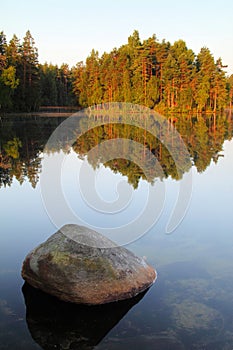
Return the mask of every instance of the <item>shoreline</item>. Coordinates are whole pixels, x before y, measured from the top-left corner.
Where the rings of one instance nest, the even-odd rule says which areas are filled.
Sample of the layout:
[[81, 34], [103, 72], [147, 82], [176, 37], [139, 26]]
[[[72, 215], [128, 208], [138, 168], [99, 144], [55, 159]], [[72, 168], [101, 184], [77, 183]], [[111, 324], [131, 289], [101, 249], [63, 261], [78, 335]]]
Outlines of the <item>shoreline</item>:
[[[1, 118], [10, 117], [46, 117], [63, 118], [67, 118], [74, 114], [81, 111], [78, 107], [77, 110], [73, 110], [72, 112], [45, 112], [41, 111], [35, 112], [0, 112], [0, 120]], [[189, 115], [193, 114], [194, 115], [209, 115], [213, 114], [214, 115], [218, 114], [218, 112], [209, 111], [196, 113], [198, 112], [196, 111], [187, 111], [188, 116]], [[177, 111], [173, 111], [172, 113], [171, 111], [167, 114], [172, 115], [179, 115], [186, 114]], [[233, 113], [233, 109], [226, 108], [223, 113]], [[158, 113], [163, 114], [161, 111], [157, 111]], [[164, 111], [164, 113], [168, 113], [166, 112]]]
[[69, 112], [71, 113], [65, 112], [67, 113], [63, 112], [42, 112], [28, 112], [22, 113], [24, 112], [8, 113], [0, 113], [0, 118], [11, 117], [57, 117], [62, 117], [60, 118], [68, 117], [78, 112], [78, 111], [74, 112]]

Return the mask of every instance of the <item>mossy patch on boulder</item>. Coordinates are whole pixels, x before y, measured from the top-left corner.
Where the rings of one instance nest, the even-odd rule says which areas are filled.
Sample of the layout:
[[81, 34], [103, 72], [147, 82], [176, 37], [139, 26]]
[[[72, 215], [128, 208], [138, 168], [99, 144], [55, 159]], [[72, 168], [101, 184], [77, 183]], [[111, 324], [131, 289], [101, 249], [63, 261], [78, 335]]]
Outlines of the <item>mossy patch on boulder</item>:
[[[46, 241], [33, 250], [25, 259], [22, 270], [22, 277], [32, 286], [57, 297], [62, 300], [76, 303], [93, 304], [101, 304], [130, 298], [146, 290], [156, 280], [156, 273], [154, 269], [148, 265], [142, 258], [138, 257], [125, 248], [116, 246], [116, 244], [100, 234], [90, 229], [76, 225], [65, 225], [59, 231], [54, 234]], [[98, 247], [98, 239], [101, 243], [101, 248]]]

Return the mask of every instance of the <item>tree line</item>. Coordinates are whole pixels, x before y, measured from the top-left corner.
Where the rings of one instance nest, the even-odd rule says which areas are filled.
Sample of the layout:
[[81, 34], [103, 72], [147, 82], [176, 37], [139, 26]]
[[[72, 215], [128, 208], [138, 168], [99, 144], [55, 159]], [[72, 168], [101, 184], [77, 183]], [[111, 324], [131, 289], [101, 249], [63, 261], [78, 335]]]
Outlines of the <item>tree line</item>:
[[172, 44], [164, 40], [159, 42], [155, 35], [141, 42], [138, 31], [135, 30], [126, 43], [119, 48], [115, 48], [109, 53], [105, 53], [100, 57], [97, 51], [93, 50], [84, 62], [78, 62], [76, 66], [71, 68], [66, 63], [60, 66], [49, 64], [38, 64], [38, 49], [29, 30], [21, 43], [15, 34], [8, 44], [4, 32], [0, 32], [0, 101], [1, 109], [7, 111], [33, 111], [38, 110], [40, 106], [69, 106], [76, 105], [81, 108], [107, 102], [129, 102], [142, 105], [162, 112], [167, 111], [181, 112], [194, 111], [200, 112], [219, 111], [227, 107], [232, 108], [233, 98], [233, 75], [227, 77], [221, 58], [215, 59], [208, 48], [203, 47], [197, 55], [189, 48], [183, 40], [179, 40]]
[[87, 106], [104, 102], [130, 102], [146, 106], [160, 111], [169, 110], [182, 112], [191, 110], [202, 111], [214, 111], [221, 110], [232, 103], [233, 87], [233, 76], [227, 78], [221, 58], [215, 60], [208, 48], [203, 47], [196, 56], [192, 50], [187, 48], [186, 43], [182, 40], [178, 40], [172, 45], [164, 40], [160, 43], [155, 35], [143, 41], [140, 40], [138, 30], [134, 32], [128, 39], [128, 43], [99, 57], [98, 52], [93, 49], [85, 63], [79, 62], [74, 70], [74, 89], [80, 105]]
[[0, 32], [0, 110], [7, 111], [22, 111], [26, 112], [37, 111], [40, 106], [69, 106], [75, 104], [75, 97], [73, 91], [71, 72], [67, 64], [63, 64], [59, 67], [51, 64], [39, 64], [38, 57], [38, 50], [35, 45], [35, 43], [30, 31], [27, 31], [22, 43], [15, 34], [8, 44], [4, 32]]

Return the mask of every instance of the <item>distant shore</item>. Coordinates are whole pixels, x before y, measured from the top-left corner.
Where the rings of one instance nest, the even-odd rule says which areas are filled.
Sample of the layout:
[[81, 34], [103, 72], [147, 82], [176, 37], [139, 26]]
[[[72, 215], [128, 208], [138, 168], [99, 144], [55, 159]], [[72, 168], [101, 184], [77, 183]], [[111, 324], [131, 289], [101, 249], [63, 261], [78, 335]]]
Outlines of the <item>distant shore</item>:
[[[35, 112], [1, 112], [0, 110], [0, 118], [3, 117], [46, 117], [63, 118], [67, 118], [81, 110], [78, 106], [77, 109], [72, 109], [72, 111], [65, 111], [62, 107], [58, 112], [54, 107], [54, 111], [52, 110], [48, 111], [42, 110]], [[197, 114], [202, 114], [204, 115], [220, 113], [220, 112], [207, 111], [205, 112], [200, 112]], [[183, 114], [183, 113], [176, 111], [170, 111], [169, 115], [171, 114], [175, 115], [179, 114]], [[232, 113], [233, 109], [227, 108], [223, 111], [226, 113]], [[195, 116], [197, 113], [197, 111], [188, 111], [187, 114], [193, 113]], [[165, 113], [166, 115], [167, 111], [159, 111], [161, 114]]]
[[43, 107], [38, 110], [40, 111], [32, 112], [1, 112], [0, 110], [0, 117], [57, 117], [55, 118], [61, 117], [66, 118], [80, 111], [80, 107], [70, 107], [72, 108], [66, 107]]
[[80, 111], [80, 107], [76, 106], [41, 106], [38, 111], [32, 112], [6, 112], [0, 111], [0, 117], [16, 117], [14, 116], [23, 117], [33, 117], [31, 116], [38, 117], [68, 117], [79, 111]]
[[35, 112], [27, 113], [17, 112], [15, 113], [0, 113], [0, 117], [36, 117], [68, 117], [75, 113], [75, 112], [66, 113], [62, 112], [58, 113], [54, 112]]

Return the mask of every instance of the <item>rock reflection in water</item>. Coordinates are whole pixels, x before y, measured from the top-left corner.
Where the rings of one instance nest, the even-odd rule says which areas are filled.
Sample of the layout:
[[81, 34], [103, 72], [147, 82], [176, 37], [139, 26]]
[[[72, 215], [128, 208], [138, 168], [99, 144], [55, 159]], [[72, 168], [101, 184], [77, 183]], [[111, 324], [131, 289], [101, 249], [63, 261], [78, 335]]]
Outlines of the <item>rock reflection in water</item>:
[[82, 350], [93, 349], [107, 334], [126, 314], [130, 309], [142, 299], [146, 292], [142, 293], [134, 298], [124, 301], [107, 304], [100, 306], [85, 306], [62, 302], [57, 299], [38, 290], [25, 283], [22, 289], [24, 296], [26, 307], [26, 318], [28, 327], [32, 337], [44, 350], [56, 349], [77, 349]]

